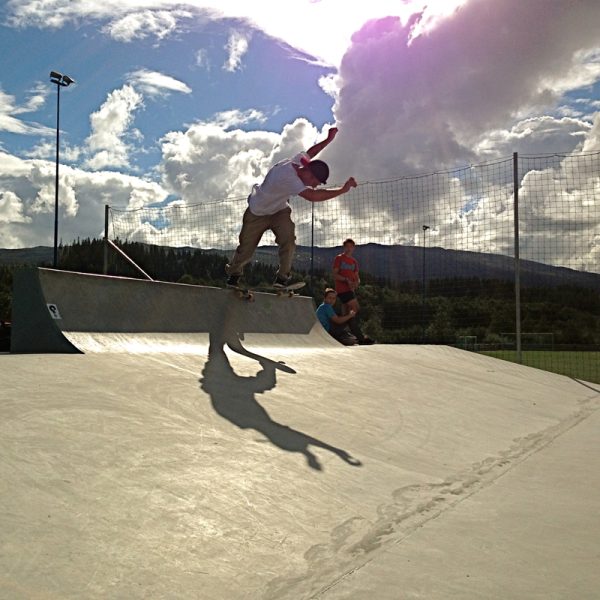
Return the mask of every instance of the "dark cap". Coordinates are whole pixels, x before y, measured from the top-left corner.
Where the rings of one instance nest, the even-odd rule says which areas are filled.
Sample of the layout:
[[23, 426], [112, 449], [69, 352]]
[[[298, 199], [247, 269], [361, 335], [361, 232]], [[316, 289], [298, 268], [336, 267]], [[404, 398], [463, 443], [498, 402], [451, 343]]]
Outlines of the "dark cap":
[[320, 160], [313, 160], [308, 163], [307, 167], [315, 177], [319, 180], [321, 184], [326, 184], [329, 174], [329, 169], [328, 165], [324, 162]]

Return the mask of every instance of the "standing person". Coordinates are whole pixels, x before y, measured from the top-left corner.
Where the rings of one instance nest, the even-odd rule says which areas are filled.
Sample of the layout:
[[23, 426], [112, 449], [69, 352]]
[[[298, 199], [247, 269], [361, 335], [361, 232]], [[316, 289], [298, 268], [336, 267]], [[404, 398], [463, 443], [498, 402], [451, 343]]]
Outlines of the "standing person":
[[359, 269], [359, 265], [357, 260], [353, 256], [355, 248], [355, 242], [349, 238], [343, 241], [343, 252], [335, 257], [333, 265], [333, 272], [335, 283], [335, 290], [342, 304], [342, 316], [351, 312], [356, 316], [348, 322], [351, 333], [358, 339], [359, 344], [371, 344], [375, 342], [361, 332], [358, 316], [360, 308], [356, 294], [356, 290], [360, 284]]
[[354, 311], [350, 310], [347, 315], [341, 316], [337, 315], [333, 307], [337, 298], [337, 294], [335, 290], [331, 288], [326, 288], [322, 304], [316, 309], [316, 314], [324, 329], [333, 337], [344, 345], [356, 345], [358, 341], [355, 336], [351, 334], [346, 325], [355, 315]]
[[290, 196], [298, 195], [310, 202], [322, 202], [346, 193], [357, 184], [353, 177], [349, 178], [342, 187], [329, 189], [313, 189], [322, 184], [325, 184], [329, 175], [329, 167], [324, 161], [312, 159], [334, 140], [338, 128], [330, 128], [326, 139], [316, 144], [303, 153], [298, 154], [294, 158], [281, 161], [272, 167], [261, 184], [255, 184], [248, 198], [248, 207], [244, 213], [241, 231], [239, 235], [239, 244], [226, 269], [228, 286], [237, 286], [245, 265], [251, 260], [263, 234], [268, 230], [273, 231], [279, 250], [279, 266], [274, 284], [275, 287], [285, 287], [291, 283], [290, 275], [295, 248], [295, 226], [291, 218]]

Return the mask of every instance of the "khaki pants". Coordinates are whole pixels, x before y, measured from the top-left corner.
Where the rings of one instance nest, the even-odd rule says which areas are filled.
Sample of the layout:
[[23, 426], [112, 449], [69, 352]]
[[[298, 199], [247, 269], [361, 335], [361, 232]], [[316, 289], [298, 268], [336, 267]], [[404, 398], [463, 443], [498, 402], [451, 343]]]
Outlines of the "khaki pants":
[[279, 248], [279, 267], [278, 274], [288, 276], [291, 270], [295, 249], [295, 226], [291, 218], [291, 208], [286, 208], [271, 215], [256, 216], [247, 208], [243, 216], [242, 227], [239, 237], [239, 244], [226, 269], [228, 275], [242, 275], [243, 267], [251, 260], [263, 234], [270, 229], [275, 235], [275, 240]]

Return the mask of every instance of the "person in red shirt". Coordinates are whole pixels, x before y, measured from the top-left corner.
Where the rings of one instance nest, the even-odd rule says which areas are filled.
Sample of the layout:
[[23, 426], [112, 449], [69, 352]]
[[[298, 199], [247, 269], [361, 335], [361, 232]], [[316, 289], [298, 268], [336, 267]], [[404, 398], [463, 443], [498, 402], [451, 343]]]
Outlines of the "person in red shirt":
[[[357, 260], [353, 256], [355, 248], [355, 242], [349, 238], [343, 242], [343, 252], [335, 257], [333, 265], [333, 272], [335, 283], [335, 289], [342, 304], [342, 315], [349, 314], [352, 310], [356, 315], [359, 311], [359, 304], [356, 295], [356, 290], [360, 284], [359, 269], [359, 265]], [[373, 340], [363, 334], [360, 328], [357, 315], [348, 322], [349, 328], [358, 340], [360, 344], [372, 344]]]
[[352, 256], [355, 249], [355, 244], [353, 240], [349, 238], [343, 242], [343, 252], [335, 257], [333, 265], [333, 271], [335, 283], [335, 289], [342, 303], [343, 315], [352, 310], [358, 311], [358, 302], [356, 296], [355, 291], [360, 283], [358, 261]]

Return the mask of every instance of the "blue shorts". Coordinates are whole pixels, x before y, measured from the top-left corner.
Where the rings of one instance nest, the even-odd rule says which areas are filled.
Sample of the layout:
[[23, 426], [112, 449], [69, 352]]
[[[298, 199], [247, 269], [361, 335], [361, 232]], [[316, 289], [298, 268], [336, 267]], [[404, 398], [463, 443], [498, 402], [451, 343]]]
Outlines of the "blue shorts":
[[352, 300], [356, 298], [354, 291], [350, 290], [350, 291], [338, 293], [338, 297], [342, 303], [343, 304], [345, 304]]

